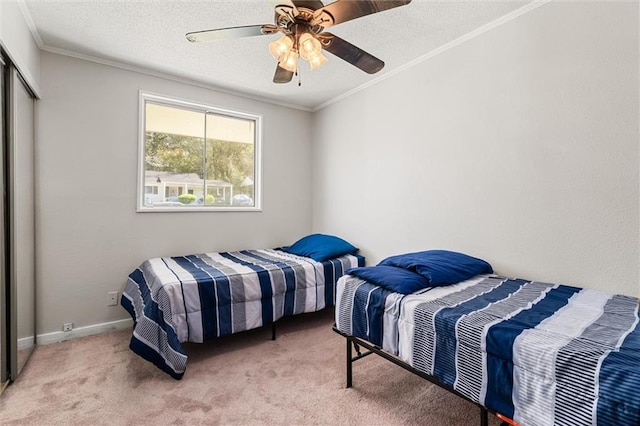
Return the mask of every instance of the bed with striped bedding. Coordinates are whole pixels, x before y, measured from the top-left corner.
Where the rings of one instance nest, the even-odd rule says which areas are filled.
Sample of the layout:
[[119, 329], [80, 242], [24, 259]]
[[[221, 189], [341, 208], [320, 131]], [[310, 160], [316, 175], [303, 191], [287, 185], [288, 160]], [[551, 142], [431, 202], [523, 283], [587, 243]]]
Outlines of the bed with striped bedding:
[[131, 315], [135, 323], [129, 348], [178, 380], [182, 377], [186, 367], [187, 355], [181, 344], [185, 342], [201, 343], [209, 339], [256, 328], [272, 323], [285, 316], [318, 311], [334, 304], [334, 290], [336, 281], [347, 269], [365, 264], [362, 256], [349, 254], [321, 262], [275, 249], [212, 253], [150, 259], [141, 264], [128, 278], [120, 303]]
[[345, 275], [338, 281], [336, 299], [336, 329], [343, 335], [361, 338], [389, 353], [402, 362], [427, 375], [476, 403], [526, 426], [573, 425], [640, 425], [640, 331], [637, 298], [562, 285], [506, 278], [486, 274], [452, 285], [424, 289], [412, 294], [395, 293], [356, 277]]

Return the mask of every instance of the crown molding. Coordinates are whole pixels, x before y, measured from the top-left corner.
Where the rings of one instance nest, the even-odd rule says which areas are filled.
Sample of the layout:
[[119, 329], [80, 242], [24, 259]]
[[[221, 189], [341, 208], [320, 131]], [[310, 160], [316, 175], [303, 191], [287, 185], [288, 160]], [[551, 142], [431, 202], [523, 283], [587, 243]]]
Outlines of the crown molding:
[[16, 0], [17, 5], [21, 11], [27, 25], [37, 45], [41, 49], [43, 50], [44, 44], [40, 36], [34, 21], [28, 9], [24, 0]]
[[312, 108], [302, 106], [278, 101], [268, 97], [264, 97], [241, 91], [214, 85], [197, 80], [179, 76], [138, 66], [110, 60], [96, 57], [45, 45], [42, 50], [48, 52], [99, 64], [147, 75], [181, 83], [205, 89], [212, 90], [244, 98], [294, 109], [307, 112], [311, 112]]

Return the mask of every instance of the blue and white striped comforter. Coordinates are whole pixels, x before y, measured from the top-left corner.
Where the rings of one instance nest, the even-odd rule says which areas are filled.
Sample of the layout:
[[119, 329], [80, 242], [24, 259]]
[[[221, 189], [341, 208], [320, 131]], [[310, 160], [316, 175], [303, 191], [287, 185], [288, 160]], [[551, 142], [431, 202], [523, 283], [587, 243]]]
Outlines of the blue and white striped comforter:
[[121, 301], [122, 306], [131, 314], [135, 324], [130, 346], [132, 350], [177, 379], [181, 378], [186, 368], [187, 355], [181, 345], [182, 342], [202, 342], [208, 339], [260, 327], [276, 321], [284, 316], [317, 311], [334, 304], [334, 288], [336, 281], [347, 269], [364, 265], [364, 257], [356, 255], [348, 255], [322, 262], [276, 250], [266, 249], [202, 254], [147, 260], [129, 275]]
[[640, 331], [637, 298], [560, 285], [497, 277], [481, 276], [451, 286], [439, 287], [409, 295], [394, 293], [362, 280], [346, 275], [337, 282], [336, 325], [343, 333], [367, 340], [395, 355], [418, 370], [433, 376], [462, 394], [495, 412], [503, 414], [526, 426], [575, 425], [640, 425]]

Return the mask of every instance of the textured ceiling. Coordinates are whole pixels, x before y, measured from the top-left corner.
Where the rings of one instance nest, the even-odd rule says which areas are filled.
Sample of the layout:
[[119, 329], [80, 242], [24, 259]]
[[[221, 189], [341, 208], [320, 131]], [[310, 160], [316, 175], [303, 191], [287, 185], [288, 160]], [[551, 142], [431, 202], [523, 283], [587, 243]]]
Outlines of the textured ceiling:
[[333, 26], [330, 31], [386, 62], [385, 68], [377, 74], [369, 75], [328, 53], [329, 63], [311, 73], [305, 63], [301, 67], [302, 86], [298, 86], [296, 78], [290, 84], [274, 84], [272, 80], [276, 65], [268, 50], [268, 43], [276, 39], [277, 35], [261, 36], [196, 44], [189, 43], [184, 37], [187, 32], [226, 27], [272, 23], [274, 18], [273, 2], [266, 0], [242, 1], [160, 1], [156, 0], [120, 1], [88, 0], [71, 1], [41, 0], [24, 0], [45, 50], [105, 60], [155, 71], [212, 86], [307, 109], [312, 109], [385, 74], [521, 7], [531, 1], [468, 1], [452, 0], [436, 1], [414, 0], [408, 5]]

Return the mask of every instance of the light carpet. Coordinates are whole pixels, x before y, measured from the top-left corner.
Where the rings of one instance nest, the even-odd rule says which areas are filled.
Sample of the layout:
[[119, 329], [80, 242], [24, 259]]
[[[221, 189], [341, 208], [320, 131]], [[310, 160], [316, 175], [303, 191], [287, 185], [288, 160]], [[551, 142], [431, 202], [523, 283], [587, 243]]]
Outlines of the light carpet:
[[[203, 344], [185, 344], [189, 356], [186, 375], [178, 382], [128, 349], [131, 331], [120, 331], [37, 347], [21, 375], [0, 397], [0, 424], [160, 425], [235, 424], [268, 424], [309, 425], [313, 424], [380, 425], [479, 425], [479, 408], [375, 355], [354, 362], [354, 387], [345, 389], [345, 339], [332, 331], [332, 311], [326, 311], [287, 318], [278, 322], [278, 339], [271, 342], [269, 327], [220, 338]], [[498, 419], [490, 415], [490, 425], [499, 425]]]

